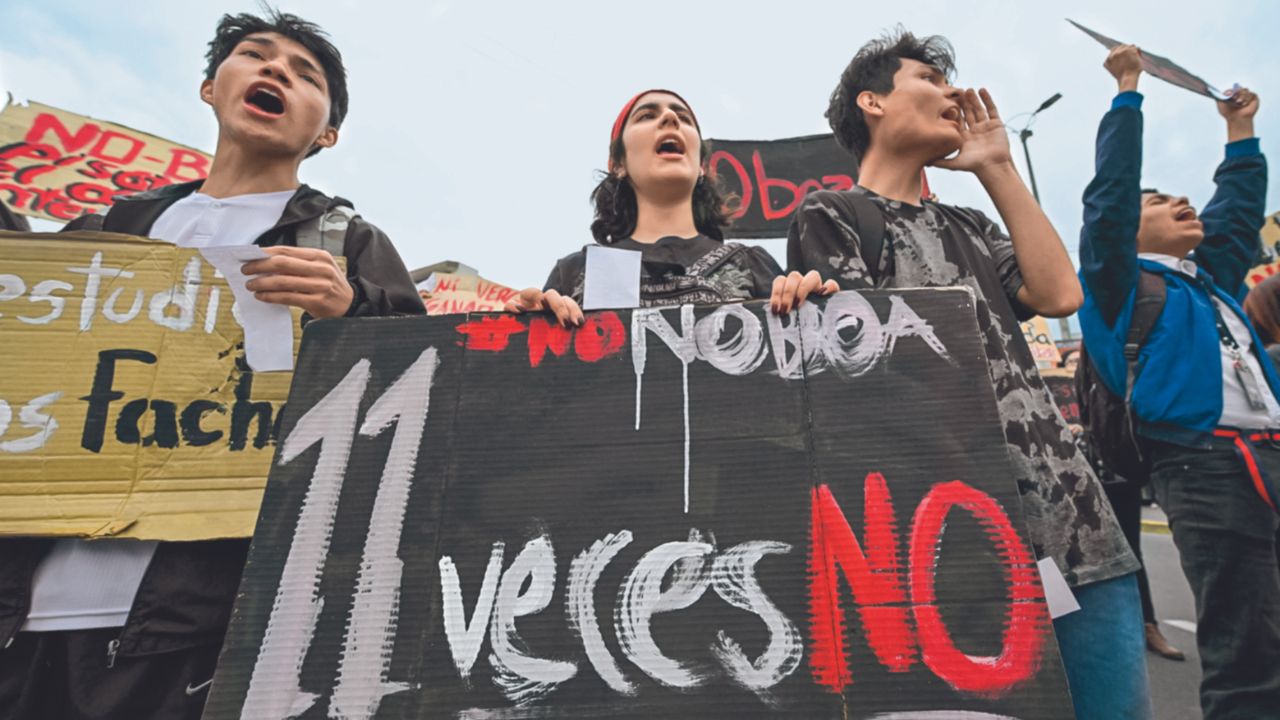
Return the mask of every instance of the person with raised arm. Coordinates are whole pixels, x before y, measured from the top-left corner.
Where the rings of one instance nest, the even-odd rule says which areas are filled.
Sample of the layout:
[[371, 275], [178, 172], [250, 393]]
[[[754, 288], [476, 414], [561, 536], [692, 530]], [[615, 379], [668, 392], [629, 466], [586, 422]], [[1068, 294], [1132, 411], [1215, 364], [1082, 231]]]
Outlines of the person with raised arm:
[[[1226, 125], [1225, 157], [1213, 175], [1218, 190], [1199, 213], [1185, 197], [1142, 187], [1143, 96], [1137, 92], [1142, 62], [1140, 49], [1130, 45], [1114, 47], [1105, 63], [1119, 90], [1098, 128], [1095, 176], [1085, 191], [1080, 257], [1086, 299], [1079, 316], [1089, 359], [1109, 391], [1127, 399], [1138, 437], [1151, 466], [1150, 482], [1169, 523], [1197, 607], [1196, 641], [1202, 668], [1200, 699], [1205, 720], [1280, 717], [1280, 571], [1276, 551], [1280, 472], [1280, 381], [1262, 342], [1239, 303], [1246, 290], [1244, 280], [1254, 260], [1264, 219], [1267, 167], [1253, 128], [1259, 97], [1245, 88], [1216, 105]], [[1163, 303], [1135, 357], [1125, 351], [1138, 304]]]

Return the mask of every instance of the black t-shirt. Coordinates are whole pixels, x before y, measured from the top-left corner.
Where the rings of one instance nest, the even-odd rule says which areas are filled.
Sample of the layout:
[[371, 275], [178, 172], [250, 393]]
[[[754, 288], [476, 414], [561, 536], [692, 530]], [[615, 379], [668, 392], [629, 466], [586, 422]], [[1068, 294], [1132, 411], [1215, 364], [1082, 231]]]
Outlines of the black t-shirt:
[[817, 270], [824, 278], [834, 278], [843, 289], [935, 287], [968, 287], [973, 291], [978, 324], [1030, 535], [1038, 557], [1052, 556], [1071, 584], [1077, 586], [1116, 577], [1139, 568], [1100, 485], [1040, 375], [1018, 322], [1035, 314], [1015, 298], [1023, 283], [1010, 238], [980, 211], [925, 201], [919, 207], [882, 197], [859, 186], [847, 192], [861, 194], [881, 210], [885, 219], [884, 246], [874, 284], [862, 256], [857, 221], [833, 191], [809, 193], [795, 214], [788, 238], [789, 269], [799, 271]]
[[[773, 281], [783, 270], [763, 248], [722, 242], [703, 235], [691, 238], [666, 236], [653, 243], [641, 243], [628, 238], [612, 243], [608, 247], [641, 252], [640, 298], [642, 307], [687, 304], [707, 304], [769, 298]], [[544, 290], [553, 289], [582, 303], [585, 278], [586, 248], [559, 259], [544, 285]]]

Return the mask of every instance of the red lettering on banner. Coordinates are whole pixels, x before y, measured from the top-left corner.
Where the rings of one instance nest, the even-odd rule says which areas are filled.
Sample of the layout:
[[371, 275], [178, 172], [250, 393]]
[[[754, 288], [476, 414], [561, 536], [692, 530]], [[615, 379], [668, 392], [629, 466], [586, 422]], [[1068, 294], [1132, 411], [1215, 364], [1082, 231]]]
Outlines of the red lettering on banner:
[[500, 352], [508, 347], [510, 336], [527, 330], [516, 318], [509, 315], [483, 317], [457, 326], [457, 331], [466, 337], [465, 343], [459, 342], [469, 350]]
[[549, 350], [557, 357], [564, 356], [572, 343], [577, 358], [585, 362], [595, 362], [620, 352], [626, 343], [627, 337], [625, 327], [615, 312], [604, 312], [588, 316], [581, 328], [568, 329], [544, 317], [534, 317], [530, 319], [528, 342], [530, 367], [539, 367]]
[[736, 220], [746, 215], [750, 209], [753, 199], [758, 199], [761, 213], [765, 220], [772, 221], [788, 217], [797, 209], [804, 196], [815, 190], [827, 189], [841, 191], [851, 189], [855, 184], [853, 176], [843, 174], [825, 175], [819, 179], [809, 178], [796, 183], [782, 178], [772, 178], [768, 176], [763, 156], [759, 150], [754, 150], [751, 155], [751, 172], [744, 166], [742, 161], [728, 151], [720, 150], [711, 155], [709, 167], [713, 177], [719, 177], [721, 163], [728, 163], [741, 189], [740, 203], [731, 218]]
[[[994, 498], [958, 480], [935, 485], [920, 503], [913, 517], [907, 578], [911, 598], [908, 604], [899, 560], [895, 516], [887, 485], [880, 473], [870, 473], [864, 483], [864, 546], [859, 544], [841, 508], [825, 484], [812, 490], [810, 563], [810, 668], [817, 683], [839, 693], [853, 682], [848, 663], [846, 619], [840, 601], [837, 567], [850, 586], [867, 641], [878, 661], [892, 672], [907, 671], [918, 658], [936, 675], [959, 691], [997, 698], [1036, 675], [1050, 623], [1034, 559], [1017, 534], [1009, 518]], [[975, 516], [997, 548], [1011, 602], [1004, 626], [1001, 655], [990, 657], [968, 655], [956, 647], [936, 605], [935, 580], [939, 544], [948, 512], [957, 505]]]
[[95, 124], [87, 123], [81, 126], [73, 135], [57, 116], [49, 113], [41, 113], [36, 117], [24, 139], [26, 143], [33, 144], [41, 143], [44, 137], [51, 130], [57, 138], [66, 152], [74, 152], [92, 141], [100, 132], [100, 127]]
[[[912, 601], [924, 662], [938, 676], [960, 691], [998, 697], [1036, 674], [1050, 622], [1035, 561], [1018, 536], [1007, 515], [994, 498], [960, 481], [952, 481], [936, 485], [919, 504], [914, 517], [910, 552]], [[1004, 629], [1001, 655], [993, 657], [974, 657], [956, 648], [937, 608], [934, 581], [937, 551], [948, 512], [955, 506], [963, 508], [978, 520], [995, 546], [1004, 569], [1010, 604]]]
[[210, 159], [201, 153], [181, 148], [172, 148], [169, 164], [162, 176], [171, 182], [181, 183], [205, 178], [208, 174]]
[[[115, 131], [103, 132], [90, 153], [97, 158], [126, 165], [134, 161], [145, 147], [145, 142]], [[128, 148], [122, 155], [114, 156], [107, 154], [107, 148], [116, 139], [128, 144]]]
[[851, 189], [855, 184], [853, 178], [848, 175], [827, 175], [822, 177], [822, 182], [829, 189], [835, 191], [845, 191]]
[[573, 336], [573, 331], [563, 327], [557, 323], [551, 322], [545, 317], [534, 317], [530, 320], [528, 342], [529, 363], [531, 367], [539, 367], [548, 349], [557, 357], [563, 356], [568, 349]]
[[737, 175], [742, 191], [738, 209], [731, 216], [732, 220], [742, 218], [748, 212], [752, 199], [753, 193], [751, 179], [744, 166], [735, 156], [725, 151], [716, 151], [712, 155], [708, 165], [713, 177], [718, 177], [718, 163], [724, 161], [729, 163]]
[[576, 330], [574, 347], [578, 358], [586, 362], [596, 362], [608, 356], [618, 353], [626, 342], [626, 330], [616, 313], [607, 312], [587, 317], [582, 327]]
[[907, 596], [900, 570], [895, 517], [888, 488], [882, 475], [871, 472], [864, 482], [865, 550], [859, 544], [843, 512], [826, 485], [812, 489], [810, 568], [811, 649], [810, 666], [817, 683], [839, 693], [852, 682], [845, 645], [846, 620], [839, 596], [837, 566], [851, 587], [868, 643], [881, 664], [896, 672], [906, 671], [918, 658], [908, 615]]

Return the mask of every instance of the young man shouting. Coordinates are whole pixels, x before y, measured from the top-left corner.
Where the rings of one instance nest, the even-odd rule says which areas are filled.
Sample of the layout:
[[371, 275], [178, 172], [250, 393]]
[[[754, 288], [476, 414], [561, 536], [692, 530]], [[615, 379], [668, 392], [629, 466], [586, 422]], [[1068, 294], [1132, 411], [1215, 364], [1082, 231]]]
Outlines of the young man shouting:
[[[250, 15], [224, 16], [209, 47], [206, 75], [199, 97], [212, 107], [218, 122], [217, 150], [206, 181], [170, 186], [120, 200], [103, 216], [86, 216], [66, 229], [98, 229], [153, 237], [189, 247], [257, 244], [270, 256], [244, 265], [250, 288], [261, 301], [299, 307], [315, 318], [425, 313], [412, 281], [387, 236], [352, 212], [349, 203], [300, 184], [297, 171], [303, 159], [334, 145], [347, 110], [346, 76], [340, 54], [318, 27], [292, 15], [271, 12], [267, 19]], [[17, 539], [5, 541], [0, 551], [0, 712], [3, 718], [198, 718], [201, 714], [247, 552], [248, 540], [162, 542]], [[335, 253], [346, 257], [345, 274], [334, 259]]]
[[[858, 187], [846, 192], [820, 191], [807, 196], [793, 219], [788, 242], [789, 269], [834, 278], [843, 289], [965, 286], [974, 291], [978, 323], [1030, 535], [1038, 557], [1051, 557], [1071, 585], [1082, 608], [1054, 622], [1078, 717], [1143, 718], [1150, 716], [1139, 598], [1134, 573], [1139, 567], [1095, 476], [1053, 402], [1020, 331], [1019, 320], [1035, 315], [1064, 316], [1077, 310], [1083, 295], [1062, 241], [1014, 169], [1006, 132], [989, 92], [953, 88], [948, 80], [955, 67], [950, 46], [942, 37], [919, 38], [902, 31], [864, 45], [844, 71], [826, 114], [838, 141], [859, 159]], [[972, 173], [982, 183], [1009, 230], [1008, 236], [981, 212], [922, 200], [921, 170], [928, 165]]]
[[[1086, 346], [1102, 381], [1118, 396], [1127, 396], [1152, 467], [1151, 482], [1161, 508], [1167, 513], [1181, 563], [1197, 602], [1196, 640], [1202, 665], [1201, 704], [1205, 719], [1280, 717], [1280, 567], [1277, 563], [1277, 479], [1280, 474], [1280, 382], [1260, 340], [1237, 301], [1245, 293], [1244, 280], [1258, 249], [1258, 234], [1263, 222], [1268, 169], [1253, 128], [1259, 98], [1245, 88], [1217, 106], [1228, 130], [1225, 157], [1215, 173], [1216, 193], [1200, 214], [1184, 198], [1140, 188], [1143, 132], [1140, 51], [1131, 45], [1114, 48], [1106, 62], [1119, 90], [1097, 133], [1096, 176], [1086, 190], [1080, 254], [1086, 297], [1080, 318]], [[1124, 348], [1137, 303], [1148, 301], [1163, 289], [1163, 307], [1131, 368]]]

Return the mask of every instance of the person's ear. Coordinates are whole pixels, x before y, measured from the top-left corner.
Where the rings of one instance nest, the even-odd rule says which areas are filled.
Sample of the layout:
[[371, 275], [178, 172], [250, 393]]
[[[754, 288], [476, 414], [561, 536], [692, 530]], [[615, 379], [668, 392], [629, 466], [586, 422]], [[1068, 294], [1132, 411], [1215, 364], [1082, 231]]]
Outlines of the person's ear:
[[618, 162], [610, 158], [608, 165], [608, 173], [621, 179], [626, 177], [626, 173], [625, 162]]
[[199, 92], [202, 101], [211, 106], [213, 105], [213, 81], [211, 80], [207, 79], [202, 81]]
[[339, 135], [338, 130], [332, 126], [328, 126], [320, 136], [314, 141], [313, 146], [318, 146], [322, 148], [330, 148], [337, 144]]
[[872, 117], [882, 117], [884, 113], [883, 107], [881, 103], [881, 97], [872, 91], [866, 90], [856, 96], [855, 103], [864, 115]]

